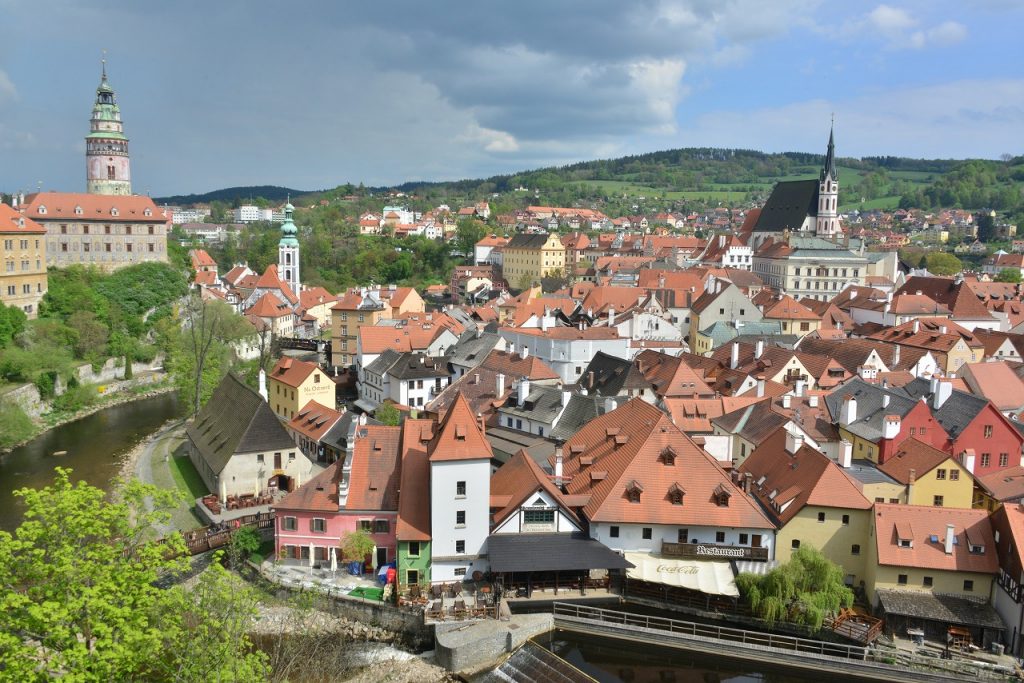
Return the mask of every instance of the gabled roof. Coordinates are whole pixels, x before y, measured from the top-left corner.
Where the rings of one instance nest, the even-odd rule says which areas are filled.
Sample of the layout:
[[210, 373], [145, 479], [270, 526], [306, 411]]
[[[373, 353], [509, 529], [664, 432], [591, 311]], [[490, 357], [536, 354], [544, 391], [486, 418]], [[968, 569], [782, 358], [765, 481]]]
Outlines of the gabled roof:
[[805, 444], [794, 454], [786, 450], [786, 429], [779, 428], [752, 452], [738, 469], [742, 474], [752, 474], [752, 492], [767, 510], [784, 525], [806, 506], [861, 510], [870, 509], [872, 504], [864, 497], [856, 483], [837, 464], [821, 453]]
[[401, 466], [399, 448], [402, 428], [396, 426], [374, 425], [357, 426], [357, 435], [353, 455], [348, 495], [345, 508], [351, 510], [398, 511], [398, 492]]
[[269, 374], [269, 378], [275, 380], [292, 387], [297, 387], [307, 380], [310, 375], [317, 371], [321, 371], [318, 365], [285, 356], [279, 359]]
[[809, 180], [782, 181], [777, 183], [761, 211], [753, 228], [753, 232], [781, 232], [787, 229], [794, 231], [799, 230], [807, 216], [817, 215], [817, 207], [819, 184], [814, 178]]
[[430, 468], [425, 435], [432, 434], [434, 426], [431, 420], [406, 419], [402, 426], [402, 450], [401, 479], [398, 516], [396, 527], [396, 536], [399, 541], [430, 541], [431, 535], [430, 494], [429, 490], [430, 478]]
[[265, 292], [250, 308], [245, 311], [247, 315], [263, 318], [278, 318], [292, 315], [293, 311], [289, 305], [283, 302], [271, 292]]
[[617, 396], [625, 391], [637, 391], [652, 388], [651, 382], [647, 379], [634, 362], [611, 355], [599, 350], [593, 357], [582, 374], [577, 384], [578, 389], [585, 389], [588, 393], [604, 396]]
[[967, 364], [960, 369], [961, 375], [973, 392], [991, 400], [998, 410], [1003, 411], [1016, 410], [1024, 406], [1024, 383], [1005, 361], [999, 362], [975, 363]]
[[550, 234], [544, 233], [538, 233], [534, 234], [524, 233], [517, 233], [504, 245], [506, 250], [524, 249], [529, 250], [539, 250], [543, 248], [548, 240]]
[[953, 319], [992, 320], [991, 314], [966, 282], [951, 278], [912, 276], [897, 290], [897, 294], [915, 294], [919, 292], [944, 305], [951, 310]]
[[495, 349], [488, 354], [481, 364], [482, 367], [505, 374], [509, 378], [521, 379], [525, 377], [532, 381], [557, 380], [561, 377], [551, 369], [549, 365], [538, 357], [529, 355], [525, 358], [518, 354], [501, 351]]
[[[961, 433], [989, 403], [987, 399], [976, 396], [966, 392], [953, 389], [950, 395], [937, 410], [932, 407], [932, 414], [952, 440], [956, 439]], [[930, 400], [932, 395], [930, 382], [922, 378], [918, 378], [901, 388], [913, 399], [919, 399], [923, 397]]]
[[766, 305], [763, 314], [765, 318], [785, 320], [809, 320], [820, 321], [820, 316], [798, 302], [788, 295], [781, 295], [777, 300]]
[[270, 264], [256, 282], [256, 288], [272, 290], [280, 290], [281, 294], [293, 305], [298, 303], [298, 299], [292, 291], [289, 285], [280, 278], [275, 264]]
[[483, 429], [472, 412], [468, 402], [464, 397], [459, 396], [441, 420], [429, 448], [430, 462], [461, 460], [490, 459], [493, 454], [490, 444], [485, 438]]
[[485, 419], [493, 415], [495, 408], [501, 405], [513, 390], [513, 379], [507, 376], [503, 380], [503, 392], [498, 396], [497, 378], [500, 372], [479, 365], [448, 386], [424, 407], [427, 412], [435, 414], [445, 414], [457, 398], [462, 395], [469, 403], [473, 414], [481, 414]]
[[259, 394], [247, 386], [233, 373], [228, 373], [221, 381], [211, 397], [187, 429], [187, 434], [214, 474], [219, 474], [234, 454], [290, 449], [296, 449], [295, 444], [277, 417]]
[[[189, 254], [193, 269], [197, 270], [201, 267], [216, 267], [216, 263], [206, 250], [202, 249], [190, 249]], [[2, 218], [2, 210], [0, 210], [0, 218]], [[0, 225], [2, 225], [2, 221], [0, 221]]]
[[45, 234], [47, 229], [30, 218], [24, 216], [19, 212], [6, 204], [0, 203], [0, 233], [5, 234]]
[[490, 491], [492, 498], [496, 497], [507, 498], [508, 502], [492, 514], [491, 528], [497, 527], [540, 491], [544, 492], [558, 504], [562, 512], [578, 523], [578, 517], [566, 504], [562, 493], [552, 482], [536, 462], [522, 450], [515, 454], [491, 476]]
[[[908, 396], [902, 389], [890, 389], [868, 383], [857, 377], [827, 395], [825, 401], [834, 420], [838, 423], [845, 396], [852, 396], [857, 400], [856, 420], [845, 427], [850, 432], [872, 443], [876, 443], [883, 435], [883, 421], [886, 416], [893, 415], [904, 417], [917, 405], [916, 399]], [[888, 405], [884, 405], [884, 397], [888, 397]]]
[[953, 457], [949, 454], [914, 438], [909, 438], [901, 442], [896, 452], [877, 468], [903, 485], [910, 483], [910, 471], [914, 472], [916, 478], [920, 478]]
[[[878, 503], [874, 507], [877, 553], [879, 565], [993, 574], [998, 572], [998, 557], [987, 510], [889, 504]], [[944, 546], [948, 524], [953, 524], [955, 541], [951, 554], [946, 555]], [[984, 553], [971, 553], [971, 546], [983, 546]], [[901, 547], [900, 540], [911, 540], [910, 547]]]
[[303, 485], [287, 494], [272, 506], [274, 510], [293, 510], [300, 511], [333, 513], [339, 511], [338, 485], [343, 461], [339, 460], [329, 466]]
[[[38, 220], [102, 221], [107, 222], [142, 222], [165, 223], [170, 222], [170, 217], [166, 211], [157, 207], [150, 197], [139, 195], [102, 195], [86, 193], [42, 192], [26, 195], [22, 209], [27, 217]], [[76, 212], [76, 208], [81, 208], [81, 213]]]
[[313, 441], [319, 443], [330, 430], [342, 417], [343, 413], [314, 401], [308, 401], [295, 415], [288, 423], [288, 427], [304, 435]]
[[[754, 503], [733, 485], [720, 465], [674, 425], [666, 414], [639, 398], [635, 398], [616, 409], [590, 421], [564, 444], [564, 475], [570, 479], [566, 487], [568, 495], [590, 495], [583, 509], [589, 521], [758, 528], [771, 528], [771, 523]], [[674, 483], [686, 490], [682, 505], [673, 505], [669, 493]], [[627, 496], [627, 489], [636, 488], [635, 483], [642, 487], [640, 503], [632, 503]], [[727, 505], [717, 505], [715, 499], [721, 490], [731, 494]]]

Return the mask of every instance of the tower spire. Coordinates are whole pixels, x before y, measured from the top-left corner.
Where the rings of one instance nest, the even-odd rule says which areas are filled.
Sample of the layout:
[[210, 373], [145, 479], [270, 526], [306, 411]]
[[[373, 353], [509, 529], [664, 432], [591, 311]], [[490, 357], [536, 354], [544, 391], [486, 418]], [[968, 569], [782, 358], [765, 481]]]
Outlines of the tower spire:
[[834, 112], [830, 128], [830, 135], [825, 159], [820, 178], [823, 182], [827, 178], [833, 181], [838, 181], [838, 172], [835, 164], [834, 147]]
[[101, 81], [96, 90], [96, 96], [90, 120], [90, 131], [86, 138], [87, 192], [92, 194], [115, 195], [131, 195], [130, 172], [130, 162], [128, 154], [128, 139], [124, 134], [120, 111], [115, 94], [107, 79], [105, 53], [104, 49], [101, 61]]

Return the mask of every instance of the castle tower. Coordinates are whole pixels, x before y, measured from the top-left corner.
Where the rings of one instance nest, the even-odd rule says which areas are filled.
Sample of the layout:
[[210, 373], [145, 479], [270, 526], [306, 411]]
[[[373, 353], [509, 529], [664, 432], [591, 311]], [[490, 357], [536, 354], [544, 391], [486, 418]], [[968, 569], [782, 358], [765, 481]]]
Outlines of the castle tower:
[[279, 252], [278, 271], [279, 275], [289, 286], [294, 293], [298, 296], [300, 289], [299, 243], [297, 239], [297, 229], [292, 218], [294, 208], [289, 201], [284, 208], [285, 214], [285, 219], [281, 227], [282, 236], [279, 242]]
[[110, 195], [131, 195], [130, 170], [130, 162], [128, 152], [128, 140], [124, 133], [119, 110], [113, 90], [108, 83], [104, 59], [100, 86], [96, 89], [96, 98], [90, 122], [90, 132], [86, 137], [87, 192], [91, 194]]
[[838, 217], [838, 173], [835, 163], [833, 130], [830, 129], [830, 136], [826, 155], [819, 181], [818, 204], [816, 222], [816, 235], [826, 238], [832, 238], [842, 233], [842, 229]]

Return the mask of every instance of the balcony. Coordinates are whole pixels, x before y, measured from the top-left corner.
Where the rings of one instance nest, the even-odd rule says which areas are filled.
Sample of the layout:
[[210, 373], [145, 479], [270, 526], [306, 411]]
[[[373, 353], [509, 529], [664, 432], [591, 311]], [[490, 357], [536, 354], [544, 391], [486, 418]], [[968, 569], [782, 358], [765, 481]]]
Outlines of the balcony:
[[768, 548], [708, 543], [677, 543], [662, 541], [661, 556], [688, 559], [715, 560], [748, 560], [765, 561], [769, 559]]

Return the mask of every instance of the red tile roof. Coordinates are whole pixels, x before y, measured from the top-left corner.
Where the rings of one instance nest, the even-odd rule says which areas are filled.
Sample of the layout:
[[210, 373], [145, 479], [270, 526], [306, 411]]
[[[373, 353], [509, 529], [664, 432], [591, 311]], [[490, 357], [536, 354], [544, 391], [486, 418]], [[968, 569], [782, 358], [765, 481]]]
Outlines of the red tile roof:
[[402, 426], [402, 446], [401, 483], [396, 533], [398, 541], [429, 541], [431, 537], [430, 498], [429, 486], [430, 482], [430, 468], [427, 452], [426, 441], [422, 438], [424, 434], [432, 434], [434, 426], [431, 420], [406, 419]]
[[532, 381], [551, 380], [556, 380], [560, 378], [544, 361], [534, 356], [521, 357], [521, 355], [497, 350], [492, 350], [481, 363], [481, 367], [505, 374], [509, 380], [526, 378]]
[[468, 401], [460, 395], [441, 420], [429, 449], [431, 462], [461, 460], [490, 459], [493, 455], [489, 441], [485, 437], [482, 426], [472, 412]]
[[491, 477], [490, 488], [492, 499], [496, 496], [506, 499], [497, 501], [505, 504], [498, 506], [491, 506], [501, 508], [492, 514], [492, 528], [498, 526], [527, 502], [530, 497], [539, 491], [544, 491], [559, 504], [565, 514], [574, 520], [579, 521], [575, 513], [567, 507], [562, 494], [536, 462], [523, 451], [519, 451]]
[[23, 234], [46, 234], [46, 228], [7, 205], [0, 203], [0, 233], [5, 234], [10, 234], [14, 233]]
[[289, 386], [297, 387], [303, 383], [313, 372], [318, 371], [322, 372], [316, 364], [287, 357], [281, 357], [269, 374], [269, 378], [275, 380], [279, 381]]
[[[25, 215], [35, 219], [59, 219], [76, 221], [139, 222], [167, 223], [171, 220], [167, 212], [157, 207], [150, 197], [137, 195], [102, 195], [82, 193], [43, 192], [27, 195], [23, 209]], [[82, 213], [76, 213], [75, 208], [80, 208]]]
[[345, 507], [352, 510], [397, 511], [400, 474], [400, 459], [399, 450], [402, 428], [395, 426], [373, 425], [357, 426], [357, 435], [353, 455], [348, 496]]
[[343, 413], [314, 401], [308, 401], [288, 423], [288, 428], [304, 435], [312, 441], [319, 442], [322, 438], [338, 421], [342, 417]]
[[[998, 572], [998, 557], [987, 510], [888, 504], [874, 505], [877, 553], [879, 565], [994, 574]], [[956, 541], [950, 555], [945, 553], [944, 543], [948, 524], [953, 524]], [[984, 546], [984, 553], [971, 553], [970, 546]], [[901, 547], [899, 542], [901, 538], [912, 542], [912, 547]], [[937, 537], [938, 542], [930, 541], [932, 536]]]
[[884, 464], [879, 465], [878, 469], [902, 484], [910, 484], [910, 473], [912, 469], [915, 474], [915, 478], [919, 478], [953, 457], [946, 453], [914, 438], [908, 438], [902, 442], [896, 452], [886, 460]]
[[293, 311], [289, 305], [283, 302], [271, 292], [266, 292], [257, 301], [253, 306], [246, 310], [246, 315], [264, 318], [278, 318], [291, 315]]
[[189, 253], [193, 269], [197, 270], [201, 267], [216, 267], [216, 263], [212, 257], [203, 249], [191, 249]]

